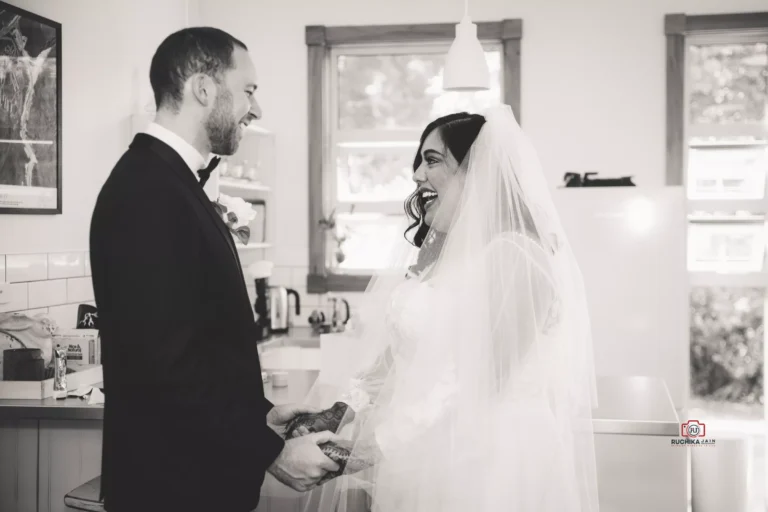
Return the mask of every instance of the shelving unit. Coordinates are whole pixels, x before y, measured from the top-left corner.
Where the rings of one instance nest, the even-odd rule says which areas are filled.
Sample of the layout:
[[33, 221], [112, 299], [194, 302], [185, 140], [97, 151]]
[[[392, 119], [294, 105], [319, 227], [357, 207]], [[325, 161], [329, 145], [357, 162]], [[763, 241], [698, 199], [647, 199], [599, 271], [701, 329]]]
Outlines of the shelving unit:
[[[211, 190], [206, 190], [212, 198], [220, 194], [242, 198], [246, 201], [263, 204], [263, 208], [251, 224], [252, 240], [246, 245], [236, 243], [244, 269], [254, 261], [268, 259], [269, 252], [272, 247], [271, 238], [274, 232], [273, 225], [273, 204], [271, 194], [274, 182], [275, 137], [272, 132], [252, 123], [244, 132], [237, 152], [222, 161], [212, 175], [210, 181]], [[244, 176], [232, 176], [234, 168], [242, 165]], [[249, 170], [256, 167], [256, 176], [249, 176]], [[263, 228], [263, 237], [258, 236]]]
[[271, 188], [263, 184], [240, 179], [239, 181], [232, 178], [220, 178], [219, 185], [220, 191], [229, 195], [235, 195], [239, 196], [252, 193], [265, 192], [270, 192]]

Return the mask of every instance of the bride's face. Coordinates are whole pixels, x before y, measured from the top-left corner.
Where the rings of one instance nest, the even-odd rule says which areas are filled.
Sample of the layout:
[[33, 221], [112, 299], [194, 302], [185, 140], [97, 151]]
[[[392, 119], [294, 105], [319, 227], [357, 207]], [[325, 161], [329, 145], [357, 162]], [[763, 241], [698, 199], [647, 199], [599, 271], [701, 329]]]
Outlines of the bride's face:
[[424, 222], [432, 228], [445, 233], [449, 228], [455, 211], [459, 203], [459, 199], [465, 176], [464, 170], [443, 142], [438, 130], [433, 130], [424, 141], [421, 150], [422, 162], [412, 177], [419, 189], [419, 200], [425, 211]]

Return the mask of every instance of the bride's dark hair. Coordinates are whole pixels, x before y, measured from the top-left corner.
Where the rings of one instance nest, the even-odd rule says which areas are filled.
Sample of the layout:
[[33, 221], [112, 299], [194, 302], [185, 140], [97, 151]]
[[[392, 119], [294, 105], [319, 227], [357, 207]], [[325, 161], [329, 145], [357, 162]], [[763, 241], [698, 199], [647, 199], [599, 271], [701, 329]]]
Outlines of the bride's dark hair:
[[[485, 122], [485, 118], [481, 115], [462, 112], [444, 116], [432, 121], [425, 129], [420, 138], [420, 143], [415, 156], [413, 166], [414, 173], [418, 169], [422, 162], [421, 150], [426, 139], [433, 131], [437, 130], [443, 142], [458, 163], [462, 163], [466, 157], [471, 147]], [[425, 209], [418, 188], [405, 200], [404, 206], [406, 214], [412, 222], [404, 233], [405, 238], [416, 247], [421, 247], [430, 229], [428, 225], [424, 223]], [[407, 235], [415, 229], [412, 239]]]

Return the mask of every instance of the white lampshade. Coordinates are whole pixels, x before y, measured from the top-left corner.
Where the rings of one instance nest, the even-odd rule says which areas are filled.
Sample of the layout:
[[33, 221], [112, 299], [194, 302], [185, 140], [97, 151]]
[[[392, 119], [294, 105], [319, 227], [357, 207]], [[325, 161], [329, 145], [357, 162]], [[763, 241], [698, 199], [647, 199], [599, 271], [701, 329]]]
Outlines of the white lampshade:
[[443, 89], [447, 91], [469, 91], [488, 90], [490, 86], [490, 74], [487, 64], [484, 50], [477, 37], [477, 25], [471, 22], [468, 16], [464, 16], [461, 22], [456, 25], [456, 37], [448, 52], [445, 65], [443, 79]]

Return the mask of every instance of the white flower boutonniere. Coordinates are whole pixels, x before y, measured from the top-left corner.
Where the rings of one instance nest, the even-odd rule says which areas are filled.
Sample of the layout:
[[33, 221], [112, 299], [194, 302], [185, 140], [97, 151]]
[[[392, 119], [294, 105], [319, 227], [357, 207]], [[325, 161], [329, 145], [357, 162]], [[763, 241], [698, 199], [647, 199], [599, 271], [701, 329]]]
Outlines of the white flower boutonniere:
[[213, 206], [222, 218], [232, 234], [243, 244], [247, 244], [250, 237], [250, 230], [248, 225], [256, 216], [256, 212], [247, 201], [241, 198], [220, 194], [217, 200], [213, 202]]

